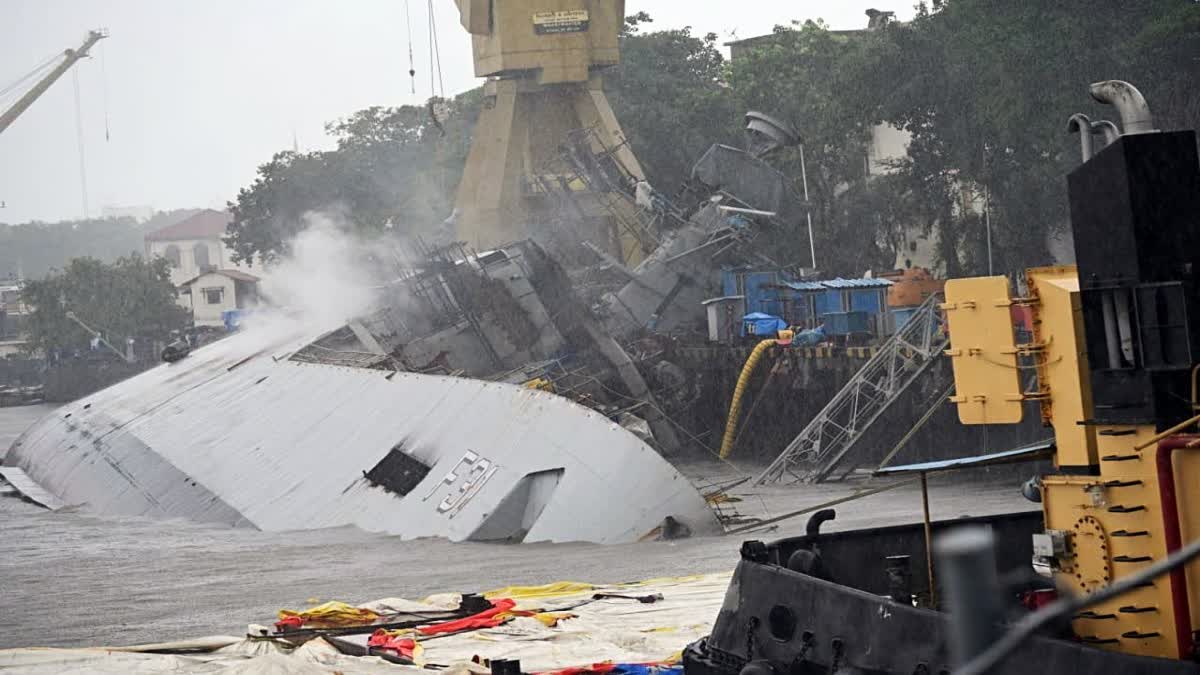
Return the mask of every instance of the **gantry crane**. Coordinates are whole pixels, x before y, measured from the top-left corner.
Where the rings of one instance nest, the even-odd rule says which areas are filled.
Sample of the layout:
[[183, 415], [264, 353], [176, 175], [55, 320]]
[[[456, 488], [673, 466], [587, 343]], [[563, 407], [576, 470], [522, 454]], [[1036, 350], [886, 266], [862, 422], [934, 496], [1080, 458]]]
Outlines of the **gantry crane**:
[[11, 124], [80, 59], [88, 55], [90, 49], [100, 40], [108, 37], [108, 32], [103, 29], [90, 31], [81, 46], [76, 49], [67, 49], [62, 53], [63, 61], [41, 79], [12, 106], [0, 114], [0, 133], [4, 132]]
[[455, 227], [459, 238], [480, 249], [531, 236], [531, 227], [549, 216], [544, 185], [571, 190], [583, 212], [585, 235], [626, 263], [639, 260], [643, 251], [626, 233], [618, 232], [612, 216], [597, 206], [604, 195], [589, 194], [589, 187], [564, 176], [546, 176], [546, 167], [554, 165], [562, 144], [574, 130], [590, 129], [593, 150], [612, 157], [631, 180], [642, 180], [643, 172], [627, 143], [602, 87], [601, 70], [619, 63], [618, 36], [624, 21], [624, 0], [456, 0], [464, 28], [472, 35], [475, 75], [486, 78], [485, 103], [473, 139], [456, 200]]

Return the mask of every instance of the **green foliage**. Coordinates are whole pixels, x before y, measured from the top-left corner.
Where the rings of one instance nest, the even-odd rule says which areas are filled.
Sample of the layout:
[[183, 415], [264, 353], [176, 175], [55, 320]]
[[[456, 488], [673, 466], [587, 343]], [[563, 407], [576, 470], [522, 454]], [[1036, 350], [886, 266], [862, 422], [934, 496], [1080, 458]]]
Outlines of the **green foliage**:
[[719, 50], [716, 35], [693, 36], [689, 28], [643, 33], [640, 28], [653, 20], [644, 12], [628, 17], [621, 38], [621, 64], [605, 73], [605, 89], [616, 116], [649, 181], [668, 193], [674, 191], [690, 173], [692, 165], [712, 143], [728, 143], [737, 139], [738, 108], [724, 80], [725, 60]]
[[[309, 153], [280, 152], [259, 168], [256, 180], [229, 205], [234, 217], [226, 240], [238, 260], [266, 262], [283, 253], [290, 238], [304, 227], [304, 214], [318, 210], [338, 216], [361, 231], [376, 232], [390, 224], [403, 232], [423, 232], [449, 217], [483, 98], [479, 88], [447, 101], [433, 101], [439, 112], [436, 125], [428, 107], [368, 108], [327, 126], [327, 131], [339, 140], [335, 150]], [[726, 64], [718, 48], [716, 35], [695, 37], [686, 29], [641, 34], [640, 27], [650, 22], [648, 14], [630, 16], [622, 36], [622, 65], [606, 72], [606, 88], [619, 121], [651, 181], [670, 192], [684, 180], [696, 158], [714, 142], [727, 142], [737, 137], [737, 107], [722, 78]]]
[[951, 207], [948, 201], [963, 186], [988, 196], [997, 271], [1012, 270], [1048, 262], [1046, 236], [1067, 228], [1065, 176], [1079, 161], [1077, 140], [1065, 133], [1065, 120], [1074, 112], [1084, 112], [1096, 119], [1117, 117], [1114, 109], [1090, 102], [1087, 85], [1104, 79], [1125, 79], [1142, 88], [1163, 128], [1195, 128], [1200, 122], [1200, 76], [1194, 60], [1200, 40], [1200, 6], [1180, 0], [1153, 0], [1131, 3], [1120, 0], [997, 3], [984, 0], [943, 0], [921, 10], [909, 25], [894, 25], [864, 38], [862, 60], [847, 67], [874, 95], [858, 99], [875, 120], [899, 125], [914, 135], [909, 161], [902, 167], [915, 221], [938, 232], [940, 257], [949, 275], [986, 272], [986, 246], [978, 213]]
[[170, 265], [163, 257], [148, 261], [135, 254], [120, 258], [110, 264], [88, 257], [72, 259], [63, 270], [41, 280], [29, 282], [22, 291], [22, 300], [33, 308], [28, 326], [31, 347], [45, 352], [86, 347], [92, 336], [67, 316], [69, 311], [120, 349], [125, 338], [163, 339], [173, 330], [185, 327], [189, 319], [187, 311], [176, 303], [176, 291], [170, 280]]
[[[1065, 119], [1075, 111], [1112, 119], [1115, 111], [1089, 102], [1087, 85], [1103, 79], [1126, 79], [1146, 93], [1162, 129], [1200, 127], [1200, 4], [1183, 0], [1063, 0], [1059, 2], [997, 2], [993, 0], [936, 0], [920, 4], [915, 20], [874, 31], [837, 32], [815, 21], [778, 28], [774, 39], [760, 40], [733, 64], [723, 59], [715, 35], [694, 36], [688, 28], [651, 32], [646, 12], [628, 17], [621, 37], [622, 63], [604, 74], [610, 101], [650, 181], [671, 194], [711, 143], [739, 144], [741, 113], [756, 109], [789, 121], [802, 133], [819, 267], [831, 274], [854, 275], [891, 266], [903, 232], [921, 231], [935, 238], [940, 261], [950, 276], [987, 271], [986, 230], [980, 205], [988, 203], [997, 272], [1048, 263], [1047, 236], [1067, 228], [1065, 174], [1078, 163], [1077, 141], [1065, 132]], [[259, 168], [257, 181], [237, 195], [229, 243], [241, 260], [269, 259], [279, 254], [308, 211], [333, 211], [363, 230], [377, 231], [391, 224], [403, 231], [421, 231], [448, 216], [482, 98], [478, 89], [446, 102], [436, 124], [425, 107], [370, 108], [329, 126], [339, 146], [329, 152], [281, 153]], [[868, 168], [872, 129], [882, 123], [912, 133], [909, 153], [887, 172]], [[772, 233], [771, 252], [783, 263], [808, 264], [807, 236], [798, 231]], [[770, 160], [803, 192], [798, 150], [790, 148]]]
[[420, 231], [444, 220], [452, 212], [455, 190], [461, 174], [481, 102], [482, 90], [472, 90], [449, 101], [433, 100], [425, 107], [407, 106], [396, 108], [372, 107], [327, 125], [327, 131], [338, 141], [335, 150], [304, 153], [281, 152], [259, 167], [256, 182], [240, 191], [235, 202], [229, 204], [233, 217], [226, 239], [237, 260], [268, 262], [283, 252], [292, 236], [303, 228], [305, 213], [322, 212], [342, 219], [364, 233], [376, 233], [392, 226], [404, 232]]
[[130, 218], [110, 218], [47, 223], [35, 222], [18, 225], [0, 224], [0, 279], [21, 274], [27, 278], [41, 278], [55, 269], [64, 267], [71, 258], [90, 257], [109, 263], [119, 257], [143, 250], [143, 234], [168, 225], [194, 214], [194, 210], [184, 209], [157, 213], [151, 219], [140, 225]]
[[[811, 21], [790, 27], [777, 27], [774, 39], [764, 41], [730, 66], [729, 83], [743, 109], [758, 110], [792, 123], [800, 133], [804, 147], [804, 167], [797, 149], [787, 149], [769, 161], [792, 179], [795, 192], [803, 194], [803, 177], [806, 172], [819, 267], [827, 273], [857, 275], [866, 269], [890, 266], [892, 254], [888, 246], [890, 225], [869, 205], [882, 206], [881, 194], [866, 181], [867, 148], [871, 118], [861, 113], [863, 93], [854, 66], [861, 58], [861, 42], [830, 31], [821, 23]], [[781, 241], [779, 255], [785, 262], [809, 264], [807, 235], [796, 231]]]

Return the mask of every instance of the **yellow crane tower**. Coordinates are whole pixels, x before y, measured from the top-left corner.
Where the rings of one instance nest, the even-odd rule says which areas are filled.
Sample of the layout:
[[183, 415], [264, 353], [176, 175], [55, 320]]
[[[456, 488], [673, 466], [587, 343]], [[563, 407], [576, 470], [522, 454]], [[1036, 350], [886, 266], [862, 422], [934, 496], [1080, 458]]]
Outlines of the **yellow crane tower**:
[[583, 215], [585, 236], [625, 262], [637, 262], [643, 252], [632, 234], [618, 231], [616, 220], [580, 182], [543, 174], [559, 157], [560, 147], [573, 130], [589, 129], [594, 152], [607, 152], [633, 180], [642, 180], [642, 170], [627, 144], [602, 87], [602, 70], [619, 62], [618, 36], [624, 21], [624, 0], [456, 0], [463, 27], [472, 35], [475, 76], [486, 78], [484, 107], [475, 131], [456, 199], [455, 226], [458, 238], [480, 249], [528, 237], [531, 229], [551, 216], [546, 184], [570, 190]]

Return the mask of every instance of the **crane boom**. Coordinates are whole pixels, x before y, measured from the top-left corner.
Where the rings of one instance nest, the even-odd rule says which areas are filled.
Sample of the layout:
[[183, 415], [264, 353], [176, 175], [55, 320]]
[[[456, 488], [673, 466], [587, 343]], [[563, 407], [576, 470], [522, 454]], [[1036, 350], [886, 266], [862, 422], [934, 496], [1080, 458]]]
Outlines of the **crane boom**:
[[65, 60], [39, 81], [11, 107], [0, 115], [0, 133], [2, 133], [56, 81], [64, 74], [80, 59], [88, 55], [89, 50], [100, 40], [108, 36], [107, 30], [90, 30], [82, 45], [77, 49], [68, 49], [64, 51]]

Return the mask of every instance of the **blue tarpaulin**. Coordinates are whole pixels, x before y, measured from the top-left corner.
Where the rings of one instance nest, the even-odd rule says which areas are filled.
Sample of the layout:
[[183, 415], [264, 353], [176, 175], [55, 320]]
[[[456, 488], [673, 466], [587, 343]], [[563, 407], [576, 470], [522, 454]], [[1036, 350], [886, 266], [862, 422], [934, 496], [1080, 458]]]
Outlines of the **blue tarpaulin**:
[[743, 335], [747, 335], [767, 337], [774, 337], [778, 331], [788, 328], [788, 324], [780, 317], [760, 312], [754, 312], [743, 316]]
[[227, 310], [222, 312], [222, 320], [227, 331], [232, 332], [238, 330], [241, 326], [242, 322], [250, 312], [249, 310], [239, 309]]
[[804, 330], [796, 334], [793, 339], [792, 346], [807, 347], [816, 346], [826, 341], [827, 337], [823, 326], [819, 326], [815, 328]]

